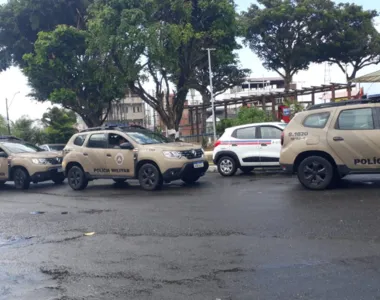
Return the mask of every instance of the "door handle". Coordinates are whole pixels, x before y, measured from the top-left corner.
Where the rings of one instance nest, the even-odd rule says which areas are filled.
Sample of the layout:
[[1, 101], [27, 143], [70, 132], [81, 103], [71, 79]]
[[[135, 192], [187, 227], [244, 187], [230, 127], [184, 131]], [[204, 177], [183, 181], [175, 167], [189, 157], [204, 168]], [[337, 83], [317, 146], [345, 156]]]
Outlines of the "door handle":
[[111, 157], [111, 154], [107, 154], [107, 157]]
[[267, 144], [261, 144], [261, 146], [267, 146]]
[[237, 144], [233, 144], [230, 146], [237, 146]]
[[345, 139], [341, 137], [333, 137], [333, 140], [336, 141], [342, 141]]
[[88, 153], [83, 153], [84, 156], [88, 156]]

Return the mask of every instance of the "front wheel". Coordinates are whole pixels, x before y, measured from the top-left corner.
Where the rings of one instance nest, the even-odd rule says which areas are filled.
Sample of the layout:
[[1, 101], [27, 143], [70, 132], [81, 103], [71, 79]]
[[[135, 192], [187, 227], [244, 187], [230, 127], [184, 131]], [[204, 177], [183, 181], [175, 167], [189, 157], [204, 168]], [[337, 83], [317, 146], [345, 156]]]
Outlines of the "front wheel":
[[144, 190], [151, 191], [156, 190], [161, 188], [163, 184], [163, 179], [159, 170], [155, 165], [149, 163], [145, 163], [139, 170], [138, 175], [138, 179], [141, 186]]
[[193, 184], [198, 181], [201, 176], [197, 175], [196, 176], [192, 175], [194, 176], [189, 176], [182, 178], [182, 181], [187, 184]]
[[15, 185], [17, 189], [20, 189], [25, 190], [29, 188], [30, 184], [30, 179], [29, 175], [27, 171], [21, 168], [16, 168], [18, 169], [14, 170], [13, 176], [13, 180]]
[[313, 190], [324, 190], [330, 186], [334, 178], [334, 170], [332, 164], [326, 159], [322, 157], [318, 156], [312, 156], [304, 159], [300, 164], [297, 171], [298, 178], [301, 184], [308, 189]]
[[237, 169], [237, 165], [235, 160], [231, 157], [230, 156], [226, 156], [219, 159], [218, 164], [218, 171], [221, 175], [226, 177], [231, 176], [232, 176], [236, 173]]
[[52, 179], [52, 181], [56, 184], [62, 184], [64, 182], [65, 178], [64, 174], [57, 174], [59, 175], [55, 175]]
[[77, 166], [73, 166], [73, 167], [69, 169], [67, 177], [68, 177], [68, 182], [70, 186], [73, 190], [82, 190], [86, 188], [88, 184], [88, 181], [84, 172], [81, 168]]

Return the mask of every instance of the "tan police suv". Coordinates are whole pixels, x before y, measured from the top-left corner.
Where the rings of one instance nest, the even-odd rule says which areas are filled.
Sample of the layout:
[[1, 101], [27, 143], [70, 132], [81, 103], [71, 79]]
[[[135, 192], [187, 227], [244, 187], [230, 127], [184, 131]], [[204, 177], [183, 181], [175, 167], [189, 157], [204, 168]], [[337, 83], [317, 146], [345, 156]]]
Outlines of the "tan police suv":
[[61, 183], [66, 179], [61, 165], [62, 161], [62, 152], [45, 152], [37, 147], [28, 143], [11, 140], [0, 140], [0, 185], [2, 185], [8, 181], [13, 181], [16, 187], [20, 189], [28, 189], [31, 182], [36, 183], [51, 180], [57, 184]]
[[380, 173], [380, 98], [352, 100], [333, 103], [321, 104], [312, 106], [305, 111], [298, 113], [290, 122], [283, 132], [282, 139], [282, 149], [280, 155], [280, 164], [284, 170], [290, 173], [296, 173], [302, 185], [309, 189], [316, 190], [322, 190], [334, 185], [343, 177], [349, 174]]
[[208, 163], [204, 156], [204, 151], [200, 146], [179, 142], [173, 142], [161, 135], [139, 126], [127, 126], [122, 128], [109, 126], [105, 127], [91, 128], [74, 135], [69, 141], [64, 150], [63, 166], [70, 186], [75, 190], [81, 190], [87, 187], [89, 181], [96, 179], [112, 179], [117, 183], [121, 183], [129, 179], [138, 179], [142, 188], [146, 190], [155, 190], [160, 188], [164, 182], [168, 183], [180, 179], [186, 183], [194, 183], [208, 170]]

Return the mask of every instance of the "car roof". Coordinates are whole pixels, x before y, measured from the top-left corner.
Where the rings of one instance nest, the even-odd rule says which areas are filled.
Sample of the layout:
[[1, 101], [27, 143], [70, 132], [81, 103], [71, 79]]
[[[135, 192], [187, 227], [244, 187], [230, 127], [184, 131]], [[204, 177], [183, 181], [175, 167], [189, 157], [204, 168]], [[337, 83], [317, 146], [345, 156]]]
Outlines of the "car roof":
[[226, 128], [226, 130], [234, 130], [247, 127], [254, 126], [271, 125], [277, 126], [281, 126], [287, 123], [275, 122], [263, 122], [261, 123], [253, 123], [241, 125], [230, 127]]

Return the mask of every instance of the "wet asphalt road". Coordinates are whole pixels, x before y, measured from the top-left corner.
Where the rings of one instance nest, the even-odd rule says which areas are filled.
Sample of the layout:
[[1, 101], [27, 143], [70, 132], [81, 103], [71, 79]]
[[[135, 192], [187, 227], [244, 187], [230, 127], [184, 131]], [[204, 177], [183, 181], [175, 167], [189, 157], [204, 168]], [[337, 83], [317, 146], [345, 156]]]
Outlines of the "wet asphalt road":
[[[353, 299], [380, 299], [380, 177], [368, 176], [354, 177], [344, 181], [341, 187], [333, 191], [313, 192], [304, 190], [296, 179], [278, 175], [254, 175], [223, 178], [216, 174], [207, 174], [198, 185], [191, 186], [171, 185], [158, 192], [144, 192], [134, 183], [118, 186], [109, 181], [94, 181], [84, 192], [74, 192], [67, 185], [55, 186], [50, 183], [35, 185], [25, 193], [17, 191], [10, 185], [0, 189], [0, 299], [14, 300], [73, 299], [197, 299], [201, 300], [230, 299]], [[96, 232], [91, 236], [83, 236], [87, 232]], [[29, 214], [40, 210], [45, 214]]]

